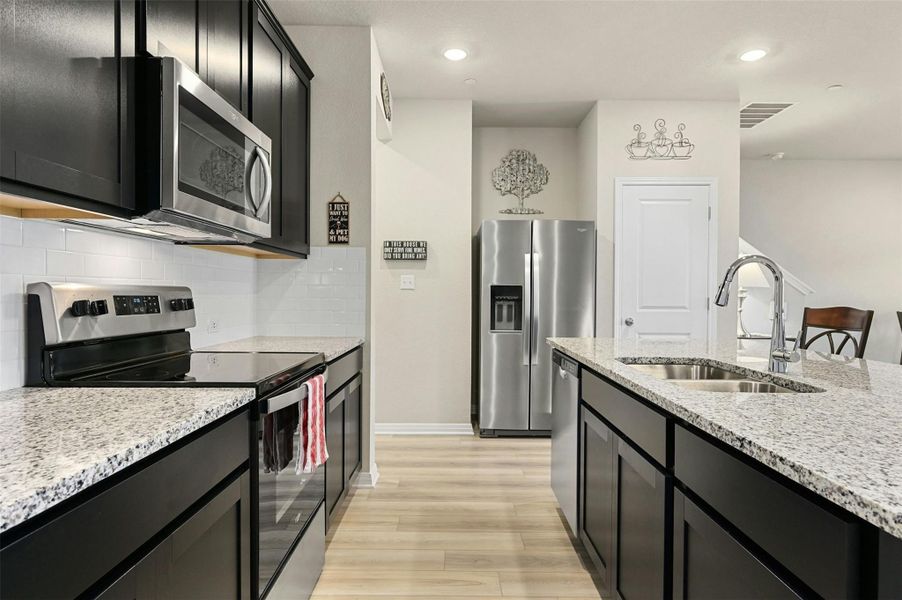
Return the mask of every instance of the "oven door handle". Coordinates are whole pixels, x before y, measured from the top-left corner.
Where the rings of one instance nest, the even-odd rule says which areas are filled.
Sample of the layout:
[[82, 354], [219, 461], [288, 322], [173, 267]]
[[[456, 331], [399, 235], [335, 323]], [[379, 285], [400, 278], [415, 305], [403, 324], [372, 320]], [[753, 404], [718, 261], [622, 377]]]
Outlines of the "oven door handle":
[[[290, 406], [295, 403], [299, 403], [306, 398], [308, 394], [307, 387], [301, 382], [297, 387], [263, 401], [260, 408], [261, 414], [272, 414]], [[328, 381], [328, 374], [323, 372], [324, 380]]]

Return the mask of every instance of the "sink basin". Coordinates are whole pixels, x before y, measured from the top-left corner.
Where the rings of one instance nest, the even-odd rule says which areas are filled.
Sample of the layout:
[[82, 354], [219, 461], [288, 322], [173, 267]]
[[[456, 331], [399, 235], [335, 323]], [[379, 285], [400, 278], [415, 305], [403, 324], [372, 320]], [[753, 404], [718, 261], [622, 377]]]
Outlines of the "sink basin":
[[685, 388], [698, 391], [715, 392], [752, 393], [795, 393], [797, 391], [774, 383], [768, 382], [745, 379], [709, 379], [693, 380], [684, 379], [671, 381]]
[[661, 363], [647, 364], [632, 362], [637, 359], [624, 358], [620, 360], [637, 371], [691, 390], [708, 392], [737, 393], [805, 393], [820, 392], [824, 390], [798, 382], [789, 381], [784, 385], [763, 380], [750, 373], [745, 373], [714, 365], [705, 365], [682, 363]]
[[745, 375], [714, 366], [687, 364], [632, 364], [631, 367], [644, 373], [660, 379], [675, 380], [738, 380], [749, 379]]

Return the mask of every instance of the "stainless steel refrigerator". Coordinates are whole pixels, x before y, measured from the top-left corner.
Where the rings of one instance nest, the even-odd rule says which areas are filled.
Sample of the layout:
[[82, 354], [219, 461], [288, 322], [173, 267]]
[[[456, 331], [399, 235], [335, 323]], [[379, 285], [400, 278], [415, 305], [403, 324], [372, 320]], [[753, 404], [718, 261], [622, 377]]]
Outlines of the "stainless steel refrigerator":
[[513, 435], [546, 434], [551, 430], [552, 368], [551, 349], [545, 341], [547, 337], [594, 336], [595, 278], [595, 224], [589, 221], [549, 220], [489, 220], [482, 223], [478, 235], [476, 263], [478, 267], [478, 333], [479, 369], [477, 395], [479, 429], [482, 435]]

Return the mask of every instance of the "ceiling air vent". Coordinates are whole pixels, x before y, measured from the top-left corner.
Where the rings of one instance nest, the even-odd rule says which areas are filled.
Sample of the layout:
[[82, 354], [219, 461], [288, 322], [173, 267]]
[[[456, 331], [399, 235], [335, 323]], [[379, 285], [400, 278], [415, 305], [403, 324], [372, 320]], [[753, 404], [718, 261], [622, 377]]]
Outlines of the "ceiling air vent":
[[751, 103], [740, 110], [740, 128], [744, 129], [753, 127], [781, 112], [787, 108], [793, 105], [793, 103]]

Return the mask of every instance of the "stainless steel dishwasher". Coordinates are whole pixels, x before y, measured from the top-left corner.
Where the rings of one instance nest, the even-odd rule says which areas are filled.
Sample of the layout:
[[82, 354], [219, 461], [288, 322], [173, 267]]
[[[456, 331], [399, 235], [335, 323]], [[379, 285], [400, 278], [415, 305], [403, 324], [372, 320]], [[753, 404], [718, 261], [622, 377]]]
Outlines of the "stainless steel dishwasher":
[[578, 430], [579, 376], [578, 363], [555, 351], [552, 357], [552, 434], [551, 457], [551, 484], [561, 509], [568, 523], [572, 534], [577, 535], [577, 516]]

